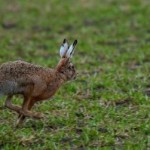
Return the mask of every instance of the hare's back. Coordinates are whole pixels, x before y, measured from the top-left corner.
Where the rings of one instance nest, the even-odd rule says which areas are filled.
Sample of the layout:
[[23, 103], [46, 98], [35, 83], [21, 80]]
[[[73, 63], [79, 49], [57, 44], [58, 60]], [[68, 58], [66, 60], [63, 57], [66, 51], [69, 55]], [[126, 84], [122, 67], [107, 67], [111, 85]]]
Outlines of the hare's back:
[[40, 66], [39, 66], [29, 63], [22, 61], [13, 61], [15, 62], [10, 62], [2, 64], [0, 67], [0, 77], [1, 81], [3, 79], [11, 80], [9, 79], [17, 79], [21, 77], [21, 78], [25, 76], [36, 74], [40, 71], [44, 70], [44, 68], [43, 68]]
[[23, 89], [21, 87], [32, 83], [37, 79], [37, 80], [41, 80], [40, 73], [40, 72], [44, 72], [45, 69], [40, 66], [34, 65], [33, 64], [22, 61], [15, 61], [13, 62], [9, 62], [5, 63], [0, 66], [0, 95], [12, 93], [19, 93], [23, 91]]

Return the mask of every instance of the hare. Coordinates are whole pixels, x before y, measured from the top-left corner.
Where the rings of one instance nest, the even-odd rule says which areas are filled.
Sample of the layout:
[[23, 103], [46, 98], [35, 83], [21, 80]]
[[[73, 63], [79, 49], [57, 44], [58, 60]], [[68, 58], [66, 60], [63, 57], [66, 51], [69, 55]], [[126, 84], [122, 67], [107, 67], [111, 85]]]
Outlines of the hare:
[[[16, 125], [22, 124], [25, 118], [25, 117], [42, 118], [42, 114], [33, 112], [30, 111], [33, 106], [35, 102], [45, 100], [51, 98], [63, 83], [69, 80], [75, 79], [76, 77], [76, 70], [74, 66], [70, 61], [70, 59], [74, 53], [74, 49], [77, 43], [77, 40], [74, 41], [72, 45], [68, 46], [68, 43], [66, 39], [64, 39], [63, 43], [60, 48], [60, 54], [61, 58], [59, 62], [56, 66], [56, 67], [52, 69], [50, 68], [46, 68], [26, 62], [21, 60], [12, 62], [8, 62], [0, 65], [0, 95], [5, 95], [7, 96], [5, 104], [6, 107], [12, 110], [17, 112], [19, 115]], [[14, 94], [15, 95], [20, 93], [23, 97], [23, 102], [22, 107], [16, 106], [18, 105], [13, 105], [11, 101]]]

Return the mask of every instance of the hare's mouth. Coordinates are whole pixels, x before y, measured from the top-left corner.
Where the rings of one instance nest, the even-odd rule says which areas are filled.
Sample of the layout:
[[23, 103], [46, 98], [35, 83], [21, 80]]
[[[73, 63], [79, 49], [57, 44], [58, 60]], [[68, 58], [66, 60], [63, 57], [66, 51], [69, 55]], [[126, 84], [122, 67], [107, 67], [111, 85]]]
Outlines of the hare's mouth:
[[76, 79], [78, 74], [75, 74], [72, 78], [72, 80], [75, 80]]
[[76, 76], [75, 76], [71, 79], [74, 80], [76, 79]]

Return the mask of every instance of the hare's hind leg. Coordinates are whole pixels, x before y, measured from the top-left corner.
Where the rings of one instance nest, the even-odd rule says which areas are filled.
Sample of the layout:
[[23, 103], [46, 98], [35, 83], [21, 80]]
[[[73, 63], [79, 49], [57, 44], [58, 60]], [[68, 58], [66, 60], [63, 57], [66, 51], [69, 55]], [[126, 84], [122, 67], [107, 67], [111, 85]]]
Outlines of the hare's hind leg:
[[21, 107], [17, 106], [12, 104], [11, 102], [13, 95], [9, 95], [6, 99], [5, 106], [10, 109], [16, 111], [18, 113], [20, 113]]

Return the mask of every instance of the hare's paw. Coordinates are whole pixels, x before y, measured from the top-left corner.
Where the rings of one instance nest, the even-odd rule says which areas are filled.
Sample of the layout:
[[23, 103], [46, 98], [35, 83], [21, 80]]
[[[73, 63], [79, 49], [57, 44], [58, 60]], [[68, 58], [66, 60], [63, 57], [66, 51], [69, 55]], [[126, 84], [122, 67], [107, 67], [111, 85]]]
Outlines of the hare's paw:
[[44, 115], [40, 113], [36, 112], [26, 111], [28, 110], [23, 110], [21, 109], [19, 113], [22, 115], [24, 115], [24, 116], [33, 118], [40, 119], [44, 118]]
[[32, 113], [35, 115], [33, 117], [37, 119], [41, 119], [44, 118], [44, 114], [37, 112]]

